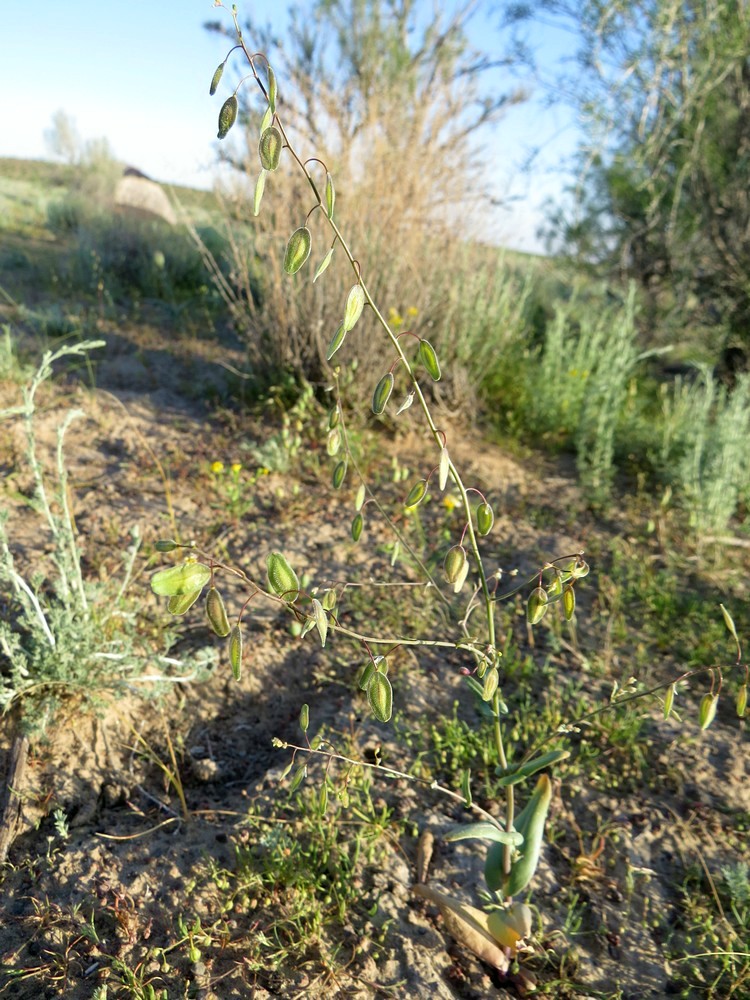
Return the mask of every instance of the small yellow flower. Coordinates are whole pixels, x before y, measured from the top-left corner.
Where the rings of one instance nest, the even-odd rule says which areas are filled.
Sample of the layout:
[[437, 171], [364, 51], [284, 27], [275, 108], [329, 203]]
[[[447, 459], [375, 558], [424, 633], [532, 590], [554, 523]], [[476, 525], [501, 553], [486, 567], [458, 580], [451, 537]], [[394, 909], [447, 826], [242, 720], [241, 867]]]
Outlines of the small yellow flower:
[[395, 330], [402, 325], [404, 321], [398, 310], [392, 307], [389, 310], [388, 317], [389, 323]]
[[412, 318], [416, 317], [419, 313], [419, 311], [415, 306], [411, 306], [407, 308], [406, 314], [408, 318]]
[[443, 505], [448, 512], [452, 512], [455, 508], [459, 506], [460, 502], [457, 498], [451, 495], [446, 495], [443, 499]]
[[231, 465], [230, 469], [232, 474], [237, 475], [242, 471], [242, 465], [236, 462]]
[[223, 462], [219, 461], [215, 461], [210, 465], [210, 470], [213, 474], [218, 475], [223, 472], [225, 467]]

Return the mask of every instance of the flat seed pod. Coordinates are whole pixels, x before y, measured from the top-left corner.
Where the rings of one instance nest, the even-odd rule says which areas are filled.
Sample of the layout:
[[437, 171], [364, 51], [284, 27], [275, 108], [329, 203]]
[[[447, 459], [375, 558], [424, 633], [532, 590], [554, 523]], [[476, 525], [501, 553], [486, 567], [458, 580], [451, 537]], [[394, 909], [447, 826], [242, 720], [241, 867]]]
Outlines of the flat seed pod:
[[333, 246], [328, 251], [316, 269], [313, 279], [313, 283], [325, 272], [331, 262], [334, 250]]
[[427, 493], [428, 484], [426, 479], [421, 479], [410, 490], [404, 502], [404, 505], [407, 510], [415, 509], [424, 499]]
[[267, 107], [263, 116], [260, 127], [259, 131], [259, 135], [262, 135], [265, 130], [270, 126], [273, 120], [273, 113], [269, 107]]
[[328, 426], [330, 430], [337, 427], [340, 421], [340, 411], [338, 406], [334, 406], [329, 412], [328, 421]]
[[168, 540], [159, 540], [156, 542], [154, 547], [156, 551], [164, 553], [172, 552], [181, 546], [175, 541], [170, 539]]
[[443, 446], [440, 453], [439, 466], [439, 490], [444, 491], [447, 484], [450, 466], [450, 461], [447, 447]]
[[309, 727], [309, 704], [303, 704], [300, 711], [300, 717], [299, 721], [301, 730], [304, 733], [306, 733]]
[[297, 575], [281, 552], [273, 551], [267, 558], [267, 575], [270, 588], [276, 595], [289, 602], [295, 601], [299, 595], [300, 584]]
[[222, 62], [216, 69], [211, 81], [209, 93], [211, 97], [215, 94], [221, 80], [226, 62]]
[[571, 576], [576, 579], [581, 579], [588, 575], [590, 568], [587, 562], [582, 559], [577, 559], [571, 570]]
[[444, 562], [444, 569], [448, 582], [453, 585], [461, 576], [468, 561], [467, 555], [462, 545], [456, 545], [451, 548], [446, 555]]
[[328, 623], [328, 618], [321, 602], [313, 597], [312, 604], [313, 615], [315, 626], [318, 631], [322, 647], [325, 647], [327, 635]]
[[565, 618], [568, 622], [572, 620], [575, 610], [575, 605], [576, 601], [574, 588], [568, 585], [564, 588], [562, 602], [563, 600], [563, 610]]
[[275, 113], [277, 97], [277, 82], [275, 74], [270, 65], [267, 68], [268, 90], [268, 96], [269, 108], [272, 113]]
[[346, 475], [347, 465], [345, 460], [342, 460], [335, 466], [332, 477], [332, 484], [335, 489], [339, 489], [343, 483]]
[[170, 614], [177, 615], [184, 615], [195, 603], [200, 596], [201, 590], [194, 592], [170, 597], [168, 602], [167, 609]]
[[663, 713], [664, 720], [666, 720], [670, 717], [673, 707], [676, 694], [676, 684], [672, 683], [668, 689], [665, 698]]
[[211, 578], [211, 572], [208, 566], [198, 562], [187, 562], [180, 565], [159, 571], [151, 578], [151, 587], [153, 592], [159, 596], [172, 597], [201, 591]]
[[378, 415], [382, 414], [393, 390], [395, 379], [393, 373], [389, 372], [379, 380], [373, 393], [371, 406], [374, 414]]
[[486, 502], [479, 505], [476, 511], [477, 527], [480, 535], [485, 536], [491, 531], [494, 523], [494, 513], [492, 507]]
[[351, 528], [351, 534], [354, 542], [358, 542], [361, 536], [363, 529], [364, 521], [361, 513], [358, 512], [352, 521]]
[[463, 770], [461, 774], [460, 789], [464, 797], [467, 808], [470, 808], [473, 802], [473, 799], [470, 786], [471, 776], [471, 772], [469, 768]]
[[527, 606], [527, 619], [530, 624], [534, 625], [539, 623], [545, 615], [548, 606], [547, 593], [543, 588], [538, 587], [533, 590], [528, 599]]
[[419, 356], [422, 364], [428, 373], [435, 382], [441, 379], [441, 372], [439, 362], [435, 350], [427, 340], [421, 339], [419, 345]]
[[229, 624], [225, 607], [222, 597], [215, 587], [210, 587], [207, 593], [206, 602], [206, 613], [210, 626], [217, 636], [221, 637], [225, 637], [229, 635], [231, 629]]
[[329, 219], [333, 218], [335, 199], [335, 191], [332, 176], [329, 171], [326, 175], [325, 196], [327, 215]]
[[346, 331], [343, 324], [339, 326], [330, 343], [326, 355], [326, 360], [330, 361], [338, 350], [342, 345], [346, 336]]
[[745, 717], [747, 707], [748, 689], [747, 683], [743, 683], [739, 688], [736, 701], [736, 715], [741, 719]]
[[232, 94], [224, 103], [219, 114], [217, 138], [223, 139], [234, 124], [237, 118], [238, 110], [238, 101], [236, 95]]
[[257, 179], [254, 192], [253, 207], [253, 214], [256, 218], [259, 214], [260, 208], [265, 186], [265, 182], [267, 174], [266, 170], [262, 169]]
[[718, 695], [706, 694], [701, 701], [699, 713], [699, 721], [701, 730], [706, 730], [714, 720], [716, 714], [718, 703]]
[[389, 721], [392, 714], [392, 687], [386, 675], [377, 670], [373, 675], [367, 688], [368, 701], [374, 716], [380, 722], [384, 723]]
[[369, 684], [376, 669], [375, 663], [371, 660], [364, 665], [359, 682], [359, 686], [361, 690], [366, 691], [368, 688]]
[[547, 591], [548, 599], [552, 600], [553, 598], [557, 598], [561, 596], [563, 591], [563, 574], [560, 572], [556, 572], [552, 580], [547, 586]]
[[339, 427], [335, 427], [328, 432], [326, 445], [327, 453], [330, 457], [334, 457], [340, 451], [342, 440], [341, 432]]
[[337, 600], [337, 593], [334, 588], [330, 588], [323, 594], [322, 605], [327, 612], [333, 611], [336, 606]]
[[357, 491], [355, 499], [355, 510], [360, 511], [363, 507], [366, 496], [366, 489], [364, 483], [361, 483]]
[[278, 168], [283, 142], [281, 134], [276, 127], [272, 126], [265, 129], [260, 138], [259, 145], [259, 155], [262, 167], [268, 171], [273, 171]]
[[309, 257], [311, 249], [311, 235], [308, 227], [300, 227], [291, 236], [286, 249], [283, 265], [285, 271], [289, 274], [294, 274], [302, 267]]
[[243, 645], [241, 629], [239, 625], [235, 625], [231, 630], [229, 637], [228, 647], [230, 663], [234, 679], [239, 681], [241, 674], [242, 650]]
[[354, 326], [360, 317], [364, 308], [365, 300], [364, 290], [360, 284], [356, 284], [349, 291], [346, 305], [343, 325], [346, 332], [349, 332]]
[[730, 613], [724, 605], [720, 603], [719, 607], [720, 607], [725, 624], [728, 630], [738, 645], [739, 641], [735, 625], [732, 617]]
[[482, 697], [485, 702], [491, 701], [497, 689], [499, 681], [499, 671], [494, 667], [486, 673], [484, 679], [484, 683]]
[[306, 765], [302, 765], [295, 771], [290, 784], [290, 795], [297, 791], [302, 782], [305, 778], [307, 774], [307, 770]]

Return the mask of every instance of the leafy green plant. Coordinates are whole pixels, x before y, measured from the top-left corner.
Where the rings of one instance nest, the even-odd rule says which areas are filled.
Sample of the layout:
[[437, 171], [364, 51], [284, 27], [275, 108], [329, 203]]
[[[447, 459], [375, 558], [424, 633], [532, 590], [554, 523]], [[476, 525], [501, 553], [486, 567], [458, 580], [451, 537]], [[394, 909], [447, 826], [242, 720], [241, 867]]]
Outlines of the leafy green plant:
[[[383, 774], [421, 783], [472, 810], [475, 820], [447, 831], [448, 841], [475, 839], [485, 844], [485, 889], [478, 894], [482, 909], [430, 885], [418, 884], [413, 892], [439, 907], [451, 935], [504, 973], [532, 933], [532, 913], [525, 901], [540, 859], [553, 789], [550, 771], [570, 757], [564, 738], [608, 710], [661, 690], [666, 693], [665, 715], [670, 713], [677, 685], [660, 684], [649, 692], [616, 686], [609, 703], [569, 720], [523, 746], [508, 738], [514, 719], [509, 702], [508, 681], [498, 637], [498, 604], [502, 599], [523, 595], [530, 628], [555, 615], [570, 622], [575, 614], [577, 588], [590, 569], [581, 551], [556, 557], [511, 591], [500, 591], [500, 573], [490, 570], [482, 551], [484, 538], [493, 531], [495, 515], [487, 496], [467, 484], [452, 457], [450, 436], [438, 423], [430, 391], [444, 376], [439, 352], [418, 323], [406, 330], [380, 310], [365, 272], [337, 222], [335, 181], [326, 163], [317, 157], [301, 158], [277, 106], [278, 80], [266, 57], [248, 50], [233, 6], [236, 49], [244, 56], [261, 95], [258, 153], [261, 168], [255, 186], [254, 211], [260, 212], [267, 181], [279, 168], [281, 159], [293, 161], [308, 190], [307, 205], [294, 203], [298, 213], [281, 264], [291, 281], [312, 259], [320, 282], [342, 257], [349, 284], [326, 348], [333, 393], [325, 440], [334, 490], [355, 489], [350, 535], [355, 544], [366, 538], [370, 519], [381, 518], [439, 602], [445, 637], [388, 634], [383, 622], [352, 626], [341, 603], [343, 585], [316, 584], [298, 574], [281, 549], [267, 554], [265, 580], [171, 539], [158, 543], [159, 550], [188, 556], [185, 561], [159, 571], [152, 579], [153, 592], [168, 599], [170, 612], [183, 615], [208, 587], [206, 614], [213, 632], [227, 641], [229, 662], [236, 679], [244, 668], [243, 620], [254, 600], [272, 602], [324, 648], [340, 635], [359, 645], [362, 663], [356, 680], [377, 723], [384, 725], [393, 718], [394, 688], [390, 669], [401, 648], [437, 650], [463, 658], [467, 686], [490, 717], [486, 735], [500, 799], [495, 812], [473, 801], [470, 766], [462, 769], [457, 790], [376, 762], [359, 761], [339, 752], [322, 732], [309, 736], [312, 723], [308, 706], [301, 706], [300, 723], [303, 739], [297, 744], [276, 739], [276, 746], [292, 752], [286, 771], [292, 793], [302, 787], [312, 760], [324, 761], [327, 769], [316, 799], [322, 817], [329, 805], [331, 768], [373, 768]], [[421, 427], [433, 453], [425, 468], [403, 484], [397, 510], [390, 511], [365, 478], [352, 445], [346, 407], [342, 406], [339, 361], [361, 335], [365, 315], [378, 331], [382, 347], [376, 352], [368, 336], [371, 364], [356, 377], [367, 378], [372, 415]], [[602, 476], [591, 485], [602, 486], [611, 465], [613, 427], [626, 379], [636, 361], [632, 334], [634, 301], [631, 297], [615, 352], [620, 364], [610, 373], [597, 369], [600, 387], [591, 398], [606, 409], [606, 428], [596, 425], [584, 390], [580, 402], [584, 441], [600, 444], [591, 466]], [[427, 557], [410, 528], [449, 485], [460, 515], [447, 540], [438, 532], [439, 559]], [[236, 615], [228, 613], [216, 585], [220, 574], [233, 574], [249, 592]], [[720, 666], [711, 669], [711, 689], [701, 704], [700, 725], [706, 729], [714, 716], [723, 676]], [[238, 95], [243, 80], [223, 103], [219, 115], [219, 138], [226, 136], [238, 117]], [[210, 85], [214, 94], [225, 70], [222, 62]], [[741, 653], [732, 618], [725, 612], [726, 623]], [[602, 327], [590, 341], [602, 344], [606, 333]]]

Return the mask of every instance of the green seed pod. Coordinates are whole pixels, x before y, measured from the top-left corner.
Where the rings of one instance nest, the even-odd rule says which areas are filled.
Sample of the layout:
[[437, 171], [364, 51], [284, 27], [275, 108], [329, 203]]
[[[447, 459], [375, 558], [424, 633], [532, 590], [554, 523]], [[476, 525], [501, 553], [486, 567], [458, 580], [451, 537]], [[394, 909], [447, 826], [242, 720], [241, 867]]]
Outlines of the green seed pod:
[[336, 606], [337, 600], [337, 593], [335, 589], [331, 588], [324, 593], [322, 601], [323, 609], [329, 612], [333, 611]]
[[532, 592], [529, 597], [527, 604], [527, 619], [530, 624], [534, 625], [539, 623], [545, 615], [548, 605], [548, 596], [545, 590], [541, 587], [537, 587]]
[[326, 445], [327, 453], [330, 457], [334, 457], [339, 451], [341, 447], [342, 439], [340, 428], [335, 427], [328, 432]]
[[276, 109], [277, 93], [277, 82], [275, 73], [269, 64], [267, 68], [268, 90], [268, 98], [269, 108], [272, 113], [275, 113]]
[[407, 510], [415, 509], [424, 499], [427, 493], [428, 485], [427, 480], [423, 479], [417, 482], [410, 490], [404, 502], [404, 505]]
[[237, 623], [231, 630], [229, 637], [228, 647], [230, 663], [234, 679], [239, 681], [241, 674], [242, 652], [243, 646], [241, 629]]
[[307, 772], [306, 765], [300, 765], [295, 772], [292, 778], [289, 791], [290, 795], [297, 791], [297, 790], [306, 776]]
[[499, 671], [494, 667], [485, 673], [482, 695], [482, 699], [486, 702], [491, 701], [498, 687], [499, 679]]
[[453, 586], [464, 572], [464, 568], [468, 565], [468, 557], [462, 545], [456, 545], [451, 548], [446, 555], [444, 562], [444, 569], [447, 580]]
[[350, 289], [348, 294], [343, 325], [346, 332], [349, 332], [354, 326], [362, 314], [365, 302], [365, 295], [361, 284], [357, 284]]
[[354, 542], [358, 542], [362, 534], [364, 523], [362, 513], [357, 513], [354, 518], [351, 525], [351, 534]]
[[668, 689], [665, 698], [663, 713], [664, 720], [667, 720], [670, 716], [673, 708], [676, 692], [676, 684], [672, 683]]
[[166, 553], [171, 552], [180, 547], [178, 543], [171, 539], [169, 540], [158, 540], [155, 544], [155, 550], [159, 552]]
[[201, 590], [198, 591], [170, 597], [168, 602], [167, 609], [170, 614], [177, 615], [184, 615], [195, 603], [200, 596]]
[[327, 215], [329, 219], [333, 218], [335, 199], [335, 193], [332, 176], [329, 171], [326, 175], [325, 196]]
[[743, 683], [739, 688], [736, 701], [736, 715], [741, 719], [745, 717], [747, 707], [748, 687], [747, 683]]
[[460, 788], [461, 792], [464, 797], [466, 806], [468, 808], [472, 807], [473, 799], [470, 786], [471, 776], [471, 772], [468, 767], [461, 772]]
[[313, 598], [312, 603], [313, 618], [315, 627], [317, 628], [322, 647], [325, 647], [328, 625], [328, 619], [322, 604], [317, 598]]
[[366, 496], [366, 489], [364, 483], [361, 483], [357, 491], [355, 499], [355, 510], [360, 511], [364, 504]]
[[278, 168], [283, 142], [281, 134], [276, 127], [271, 126], [262, 133], [259, 143], [259, 155], [262, 167], [268, 171], [274, 171]]
[[375, 718], [382, 723], [388, 722], [392, 714], [392, 687], [385, 673], [376, 670], [367, 687], [368, 702]]
[[373, 393], [371, 407], [374, 414], [379, 415], [383, 413], [392, 392], [394, 386], [395, 380], [393, 373], [389, 372], [379, 380]]
[[283, 265], [285, 271], [290, 275], [296, 273], [302, 267], [309, 257], [311, 249], [311, 233], [306, 226], [297, 229], [291, 236], [286, 249]]
[[571, 621], [574, 614], [576, 601], [574, 588], [570, 585], [566, 585], [563, 591], [563, 608], [564, 616], [567, 621]]
[[273, 118], [273, 114], [270, 108], [271, 107], [267, 107], [263, 116], [259, 130], [259, 135], [262, 135], [268, 127], [272, 124]]
[[372, 677], [376, 670], [376, 666], [372, 660], [369, 660], [363, 667], [359, 682], [359, 686], [361, 690], [366, 691], [372, 678]]
[[273, 551], [267, 558], [267, 576], [270, 589], [278, 596], [289, 602], [294, 602], [299, 595], [300, 584], [297, 575], [281, 552]]
[[441, 370], [435, 350], [427, 340], [421, 339], [419, 345], [419, 356], [422, 364], [428, 373], [435, 382], [441, 379]]
[[220, 594], [215, 587], [210, 587], [207, 593], [206, 602], [206, 613], [210, 626], [217, 636], [222, 637], [228, 636], [230, 632], [230, 628], [224, 603]]
[[152, 591], [159, 596], [173, 597], [201, 591], [211, 578], [211, 571], [208, 566], [198, 562], [191, 562], [159, 571], [152, 577], [151, 584]]
[[478, 506], [476, 512], [477, 528], [480, 535], [485, 536], [491, 531], [494, 523], [494, 513], [492, 508], [486, 501]]
[[331, 262], [334, 250], [333, 248], [330, 248], [317, 268], [313, 278], [313, 284], [325, 271]]
[[699, 713], [699, 721], [701, 730], [706, 730], [714, 720], [716, 714], [718, 703], [718, 695], [708, 693], [705, 695], [701, 701]]
[[561, 596], [563, 591], [563, 573], [556, 571], [551, 581], [547, 586], [547, 594], [550, 601]]
[[[324, 781], [319, 792], [319, 808], [321, 813], [325, 814], [328, 802], [328, 786], [324, 779]], [[330, 903], [332, 897], [328, 896], [324, 898], [324, 902]]]
[[335, 466], [332, 477], [332, 484], [335, 489], [339, 489], [343, 485], [347, 470], [347, 465], [345, 460], [342, 460]]
[[224, 103], [219, 114], [217, 138], [224, 139], [230, 129], [234, 124], [237, 118], [238, 110], [238, 101], [236, 95], [232, 94]]
[[338, 405], [336, 405], [329, 411], [328, 420], [328, 425], [330, 431], [339, 425], [340, 419], [340, 411]]
[[330, 362], [332, 358], [345, 341], [346, 333], [343, 324], [339, 326], [330, 343], [326, 355], [326, 360]]
[[211, 81], [209, 93], [211, 97], [215, 94], [221, 80], [226, 62], [222, 62], [216, 69]]
[[447, 447], [443, 446], [440, 453], [439, 466], [439, 490], [444, 491], [446, 486], [450, 469], [450, 461]]
[[300, 711], [299, 725], [300, 724], [301, 732], [306, 733], [309, 727], [309, 704], [303, 704]]
[[588, 575], [590, 568], [587, 562], [582, 559], [577, 559], [570, 569], [571, 576], [576, 579], [581, 579]]
[[267, 173], [266, 169], [262, 169], [256, 182], [253, 201], [253, 214], [256, 218], [259, 214], [260, 208], [265, 186], [265, 181]]

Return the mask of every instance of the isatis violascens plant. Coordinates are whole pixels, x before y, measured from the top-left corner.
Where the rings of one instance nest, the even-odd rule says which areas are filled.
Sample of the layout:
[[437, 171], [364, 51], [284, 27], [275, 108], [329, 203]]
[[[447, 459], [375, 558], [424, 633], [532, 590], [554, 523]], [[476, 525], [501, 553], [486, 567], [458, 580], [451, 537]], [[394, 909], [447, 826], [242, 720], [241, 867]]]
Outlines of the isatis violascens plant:
[[[243, 655], [243, 619], [255, 597], [272, 602], [293, 618], [301, 636], [310, 634], [323, 648], [340, 634], [361, 644], [363, 662], [357, 681], [377, 722], [387, 724], [393, 715], [394, 686], [389, 674], [389, 655], [399, 646], [460, 651], [467, 659], [467, 686], [485, 705], [492, 718], [491, 752], [497, 759], [496, 779], [504, 794], [495, 811], [482, 809], [472, 798], [469, 771], [464, 774], [458, 791], [430, 781], [429, 787], [461, 803], [479, 818], [446, 832], [447, 840], [478, 839], [486, 844], [484, 909], [471, 906], [432, 886], [418, 885], [414, 891], [442, 909], [447, 929], [469, 949], [504, 972], [531, 934], [531, 911], [519, 898], [529, 891], [543, 851], [546, 822], [554, 798], [551, 770], [571, 755], [562, 744], [581, 722], [616, 705], [668, 687], [671, 707], [678, 682], [688, 679], [690, 672], [649, 692], [615, 691], [609, 704], [560, 728], [527, 750], [511, 753], [507, 730], [511, 717], [504, 689], [503, 662], [496, 635], [498, 601], [521, 593], [527, 600], [527, 620], [532, 627], [554, 612], [569, 621], [574, 617], [576, 587], [590, 570], [582, 551], [548, 560], [532, 578], [506, 594], [498, 595], [498, 574], [488, 568], [479, 542], [493, 531], [496, 513], [482, 491], [467, 484], [452, 457], [449, 437], [439, 425], [428, 388], [443, 375], [437, 352], [427, 339], [388, 322], [372, 294], [365, 273], [336, 221], [334, 179], [328, 165], [316, 157], [304, 159], [295, 147], [281, 115], [279, 84], [265, 55], [251, 52], [244, 40], [235, 6], [231, 11], [236, 37], [235, 51], [251, 70], [220, 110], [220, 138], [229, 132], [238, 113], [225, 108], [252, 79], [260, 92], [258, 169], [253, 211], [259, 213], [267, 172], [288, 166], [301, 172], [310, 190], [310, 207], [288, 239], [282, 265], [292, 281], [306, 281], [305, 267], [312, 255], [321, 262], [309, 280], [317, 281], [334, 260], [351, 269], [353, 283], [341, 307], [339, 324], [332, 332], [326, 359], [331, 363], [366, 313], [380, 331], [381, 375], [371, 389], [371, 410], [377, 418], [396, 410], [395, 398], [404, 401], [397, 410], [421, 430], [434, 449], [434, 465], [410, 481], [402, 501], [404, 513], [417, 512], [433, 492], [450, 488], [457, 494], [464, 524], [443, 555], [444, 583], [434, 576], [381, 505], [363, 475], [350, 445], [336, 368], [331, 369], [337, 396], [329, 415], [324, 449], [333, 461], [332, 484], [336, 490], [355, 479], [356, 494], [350, 537], [359, 544], [366, 535], [366, 515], [370, 504], [389, 524], [398, 545], [404, 546], [445, 607], [452, 622], [448, 636], [408, 637], [379, 634], [374, 622], [375, 637], [349, 627], [338, 617], [336, 588], [319, 589], [297, 574], [281, 549], [268, 553], [266, 580], [256, 580], [243, 571], [186, 546], [187, 560], [154, 576], [153, 589], [170, 600], [196, 599], [208, 585], [206, 607], [209, 626], [219, 635], [228, 636], [228, 656], [234, 676], [240, 677]], [[419, 781], [383, 765], [345, 759], [319, 737], [307, 737], [311, 723], [309, 706], [303, 706], [300, 719], [304, 746], [276, 740], [276, 746], [293, 751], [285, 775], [291, 774], [291, 790], [297, 789], [307, 775], [307, 758], [313, 755]], [[241, 580], [250, 591], [235, 618], [228, 616], [216, 585], [216, 576], [228, 572]], [[721, 668], [711, 668], [712, 685], [701, 708], [700, 724], [706, 729], [715, 715], [721, 683]], [[210, 91], [219, 86], [215, 74]]]

